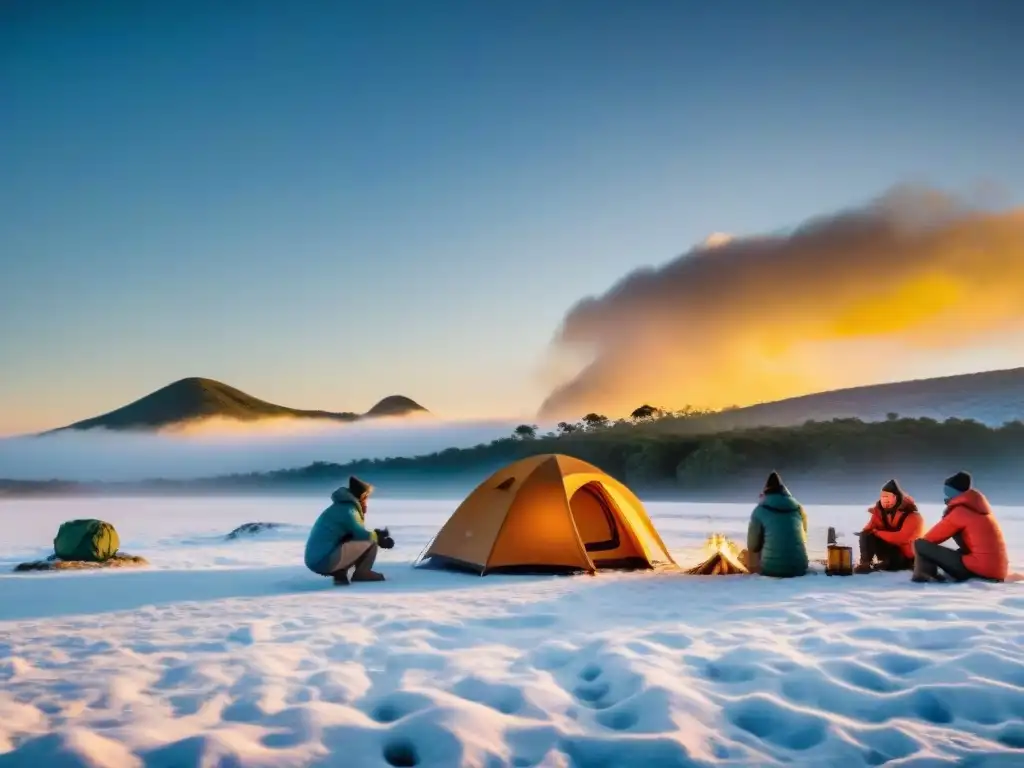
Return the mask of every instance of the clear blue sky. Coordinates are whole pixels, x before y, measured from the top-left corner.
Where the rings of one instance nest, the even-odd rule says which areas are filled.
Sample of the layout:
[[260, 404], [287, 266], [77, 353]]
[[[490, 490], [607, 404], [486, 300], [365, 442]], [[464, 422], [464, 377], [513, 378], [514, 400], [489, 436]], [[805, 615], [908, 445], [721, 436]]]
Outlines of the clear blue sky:
[[216, 377], [266, 399], [298, 407], [363, 410], [386, 393], [405, 393], [444, 415], [531, 413], [547, 390], [535, 376], [540, 359], [565, 311], [581, 296], [602, 291], [635, 266], [666, 261], [715, 230], [741, 234], [774, 229], [874, 196], [897, 181], [920, 181], [959, 191], [992, 181], [1014, 202], [1024, 197], [1024, 2], [861, 2], [598, 2], [68, 2], [18, 0], [0, 4], [0, 432], [53, 426], [113, 408], [185, 375]]

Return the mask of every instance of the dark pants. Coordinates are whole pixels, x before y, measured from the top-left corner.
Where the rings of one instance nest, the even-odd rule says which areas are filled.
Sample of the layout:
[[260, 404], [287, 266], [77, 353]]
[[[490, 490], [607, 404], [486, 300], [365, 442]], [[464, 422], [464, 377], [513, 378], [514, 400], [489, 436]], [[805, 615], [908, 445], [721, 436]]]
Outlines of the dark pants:
[[878, 559], [882, 570], [891, 571], [909, 570], [914, 566], [914, 560], [907, 557], [899, 546], [882, 540], [870, 532], [861, 532], [860, 537], [860, 563], [868, 566], [874, 558]]
[[937, 570], [941, 569], [952, 578], [957, 581], [964, 581], [978, 577], [963, 564], [963, 552], [932, 543], [924, 539], [917, 539], [914, 544], [914, 548], [916, 556], [914, 570], [915, 575], [934, 577], [939, 575]]

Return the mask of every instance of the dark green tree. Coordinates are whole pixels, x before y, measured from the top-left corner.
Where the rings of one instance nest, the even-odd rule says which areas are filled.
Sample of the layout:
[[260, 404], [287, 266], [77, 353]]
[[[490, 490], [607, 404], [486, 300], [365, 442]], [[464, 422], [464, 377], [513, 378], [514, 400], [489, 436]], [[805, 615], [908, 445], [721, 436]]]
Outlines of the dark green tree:
[[677, 482], [685, 487], [696, 487], [714, 485], [720, 482], [730, 474], [735, 472], [741, 467], [742, 459], [723, 439], [716, 437], [696, 449], [677, 465], [676, 474]]
[[655, 418], [655, 416], [660, 414], [660, 409], [648, 404], [645, 404], [632, 411], [630, 418], [635, 422], [649, 421]]
[[642, 486], [663, 485], [671, 482], [675, 461], [675, 453], [673, 444], [657, 440], [647, 440], [637, 449], [632, 450], [626, 457], [625, 466], [625, 479], [628, 484]]

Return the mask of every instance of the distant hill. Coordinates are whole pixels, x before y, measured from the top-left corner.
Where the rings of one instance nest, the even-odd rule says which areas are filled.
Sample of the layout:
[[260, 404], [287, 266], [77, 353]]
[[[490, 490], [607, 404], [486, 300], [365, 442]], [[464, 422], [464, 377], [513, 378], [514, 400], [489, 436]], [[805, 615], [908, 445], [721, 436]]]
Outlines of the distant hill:
[[105, 414], [68, 425], [52, 432], [101, 428], [117, 431], [149, 431], [182, 425], [213, 417], [247, 422], [273, 418], [297, 418], [351, 422], [366, 418], [427, 413], [426, 409], [407, 397], [394, 395], [385, 398], [364, 414], [295, 409], [264, 401], [216, 380], [193, 377], [179, 380], [129, 404]]
[[418, 412], [427, 412], [424, 408], [410, 398], [399, 395], [393, 395], [384, 398], [371, 408], [364, 416], [367, 417], [386, 417], [403, 416]]
[[880, 421], [895, 413], [902, 417], [943, 419], [952, 418], [969, 419], [993, 426], [1024, 418], [1024, 368], [1013, 369], [866, 386], [830, 391], [729, 410], [693, 419], [664, 419], [652, 426], [668, 431], [706, 432], [767, 426], [796, 426], [809, 420], [825, 421], [837, 418], [855, 418], [864, 421]]

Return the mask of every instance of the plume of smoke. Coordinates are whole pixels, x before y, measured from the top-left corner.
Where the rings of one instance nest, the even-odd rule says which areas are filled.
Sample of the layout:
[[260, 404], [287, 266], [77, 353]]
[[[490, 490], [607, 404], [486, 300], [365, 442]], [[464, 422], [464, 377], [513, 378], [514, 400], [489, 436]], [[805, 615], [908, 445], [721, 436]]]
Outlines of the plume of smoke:
[[344, 463], [355, 459], [421, 455], [452, 447], [468, 447], [511, 434], [516, 423], [500, 421], [456, 422], [405, 418], [376, 420], [343, 425], [320, 422], [286, 420], [272, 425], [219, 424], [213, 422], [182, 430], [162, 433], [124, 433], [100, 429], [52, 433], [44, 436], [0, 439], [0, 478], [24, 480], [117, 481], [136, 481], [156, 478], [183, 479], [299, 467], [318, 461]]
[[1024, 209], [988, 212], [929, 189], [897, 188], [862, 207], [815, 219], [784, 235], [732, 238], [718, 234], [664, 266], [636, 270], [602, 296], [582, 299], [568, 313], [553, 342], [553, 353], [587, 350], [590, 363], [550, 394], [540, 409], [540, 418], [572, 418], [591, 409], [618, 415], [646, 401], [673, 408], [688, 404], [713, 408], [762, 402], [821, 390], [913, 377], [902, 361], [946, 354], [997, 334], [1018, 334], [1024, 326]]

